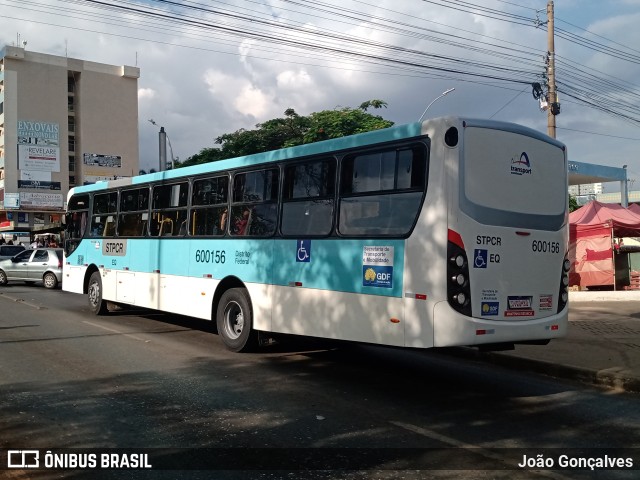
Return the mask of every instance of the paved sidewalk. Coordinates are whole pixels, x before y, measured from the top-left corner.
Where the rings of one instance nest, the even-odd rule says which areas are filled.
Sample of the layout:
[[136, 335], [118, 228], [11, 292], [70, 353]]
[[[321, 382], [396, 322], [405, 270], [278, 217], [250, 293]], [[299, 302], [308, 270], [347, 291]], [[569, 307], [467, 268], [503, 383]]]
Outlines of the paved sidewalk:
[[[551, 341], [547, 346], [517, 345], [514, 351], [484, 353], [477, 353], [479, 357], [500, 365], [525, 369], [563, 378], [568, 378], [599, 386], [633, 392], [640, 392], [640, 292], [571, 292], [569, 304], [577, 306], [569, 314], [570, 325], [567, 337]], [[637, 316], [619, 312], [615, 302], [637, 302]]]

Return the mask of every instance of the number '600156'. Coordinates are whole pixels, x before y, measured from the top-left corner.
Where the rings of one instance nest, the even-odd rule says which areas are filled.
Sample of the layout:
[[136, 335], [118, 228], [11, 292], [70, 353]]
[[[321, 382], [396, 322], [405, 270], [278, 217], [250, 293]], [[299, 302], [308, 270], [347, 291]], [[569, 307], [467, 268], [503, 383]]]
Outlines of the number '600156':
[[198, 263], [225, 263], [226, 259], [226, 254], [225, 250], [196, 250], [195, 255], [195, 261]]

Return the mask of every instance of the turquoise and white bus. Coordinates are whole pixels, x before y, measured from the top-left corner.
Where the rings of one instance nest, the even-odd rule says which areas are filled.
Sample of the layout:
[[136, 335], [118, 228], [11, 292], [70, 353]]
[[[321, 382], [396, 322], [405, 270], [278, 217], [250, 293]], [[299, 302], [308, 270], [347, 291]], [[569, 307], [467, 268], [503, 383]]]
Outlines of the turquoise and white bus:
[[63, 290], [88, 295], [90, 308], [96, 314], [108, 313], [107, 303], [132, 305], [214, 321], [227, 348], [242, 352], [256, 347], [264, 333], [283, 333], [412, 348], [467, 346], [501, 349], [520, 343], [542, 344], [567, 333], [568, 235], [567, 154], [564, 146], [546, 135], [513, 123], [446, 117], [316, 143], [168, 171], [73, 188], [68, 194]]

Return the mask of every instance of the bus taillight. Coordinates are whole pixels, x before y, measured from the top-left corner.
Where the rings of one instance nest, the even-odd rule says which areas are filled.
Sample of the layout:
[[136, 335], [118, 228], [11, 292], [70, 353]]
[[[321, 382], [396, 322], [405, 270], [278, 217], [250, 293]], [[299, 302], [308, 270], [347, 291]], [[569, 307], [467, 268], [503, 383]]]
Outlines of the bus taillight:
[[565, 256], [561, 275], [557, 312], [560, 313], [565, 307], [568, 301], [568, 297], [569, 273], [571, 267], [571, 263], [566, 254]]
[[452, 308], [464, 315], [471, 316], [471, 301], [468, 260], [460, 234], [449, 229], [447, 249], [447, 285], [448, 301]]

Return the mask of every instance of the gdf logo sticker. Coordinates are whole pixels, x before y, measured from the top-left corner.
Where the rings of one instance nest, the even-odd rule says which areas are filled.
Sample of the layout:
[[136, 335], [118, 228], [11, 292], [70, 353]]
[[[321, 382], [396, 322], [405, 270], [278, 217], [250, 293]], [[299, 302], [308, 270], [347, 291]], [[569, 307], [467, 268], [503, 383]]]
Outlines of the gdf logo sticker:
[[363, 266], [362, 270], [363, 282], [363, 286], [388, 288], [392, 288], [393, 284], [394, 246], [382, 245], [384, 246], [363, 246]]

